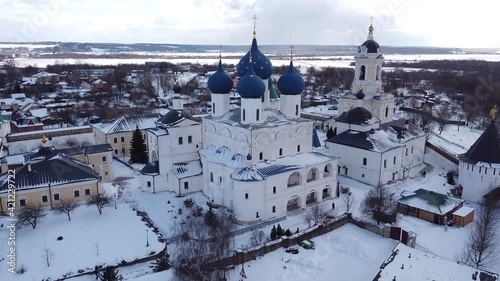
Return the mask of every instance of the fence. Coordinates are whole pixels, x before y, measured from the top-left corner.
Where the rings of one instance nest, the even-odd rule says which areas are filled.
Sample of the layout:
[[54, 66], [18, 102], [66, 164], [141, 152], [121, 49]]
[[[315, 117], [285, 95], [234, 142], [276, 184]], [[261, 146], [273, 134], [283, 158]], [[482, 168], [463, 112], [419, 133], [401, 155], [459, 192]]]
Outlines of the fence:
[[[232, 235], [235, 236], [250, 232], [254, 230], [261, 229], [267, 226], [277, 223], [286, 219], [286, 216], [282, 216], [284, 217], [281, 217], [266, 221], [262, 223], [245, 228], [237, 230], [232, 232]], [[180, 238], [179, 234], [178, 236], [174, 236], [166, 239], [166, 243], [171, 243], [176, 241]]]

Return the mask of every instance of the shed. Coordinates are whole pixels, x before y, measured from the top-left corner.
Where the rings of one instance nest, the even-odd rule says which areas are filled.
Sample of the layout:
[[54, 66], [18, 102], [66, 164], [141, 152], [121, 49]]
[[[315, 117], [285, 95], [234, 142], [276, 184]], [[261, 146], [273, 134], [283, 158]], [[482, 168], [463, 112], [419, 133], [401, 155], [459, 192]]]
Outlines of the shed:
[[454, 225], [463, 227], [474, 220], [474, 209], [470, 207], [463, 206], [452, 214], [453, 216], [452, 218]]

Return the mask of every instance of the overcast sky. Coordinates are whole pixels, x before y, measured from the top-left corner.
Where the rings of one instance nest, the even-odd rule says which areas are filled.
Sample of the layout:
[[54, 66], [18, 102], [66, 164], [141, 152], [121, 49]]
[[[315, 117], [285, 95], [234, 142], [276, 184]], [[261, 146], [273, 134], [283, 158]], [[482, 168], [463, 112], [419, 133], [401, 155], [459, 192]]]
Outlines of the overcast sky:
[[252, 16], [257, 15], [257, 33], [259, 44], [302, 44], [357, 45], [366, 39], [370, 16], [374, 16], [375, 38], [382, 46], [424, 46], [478, 48], [500, 48], [500, 0], [420, 0], [416, 1], [406, 0], [0, 0], [0, 41], [60, 41], [132, 43], [141, 42], [159, 43], [235, 45], [250, 44], [253, 27]]

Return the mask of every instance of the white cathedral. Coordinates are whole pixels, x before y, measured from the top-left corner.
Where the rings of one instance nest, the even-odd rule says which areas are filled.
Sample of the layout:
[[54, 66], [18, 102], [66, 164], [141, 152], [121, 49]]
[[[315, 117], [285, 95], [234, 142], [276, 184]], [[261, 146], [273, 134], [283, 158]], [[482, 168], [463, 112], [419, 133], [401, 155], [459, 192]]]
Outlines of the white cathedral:
[[381, 71], [383, 57], [379, 46], [373, 39], [373, 27], [370, 26], [368, 40], [361, 45], [356, 56], [356, 74], [353, 84], [353, 90], [340, 99], [340, 115], [337, 119], [337, 135], [327, 141], [327, 149], [313, 151], [313, 121], [301, 117], [301, 94], [305, 87], [303, 77], [295, 71], [292, 60], [287, 72], [282, 75], [278, 82], [279, 98], [270, 77], [273, 70], [270, 61], [258, 48], [255, 32], [250, 50], [237, 64], [237, 71], [240, 78], [236, 87], [241, 99], [241, 107], [231, 109], [229, 93], [233, 87], [233, 80], [224, 72], [220, 59], [217, 71], [208, 79], [208, 87], [212, 93], [212, 114], [198, 123], [178, 104], [157, 122], [157, 127], [148, 130], [150, 162], [141, 172], [141, 190], [148, 192], [171, 191], [181, 195], [200, 191], [204, 193], [212, 205], [225, 207], [233, 211], [235, 220], [240, 223], [251, 224], [283, 216], [291, 211], [338, 196], [337, 173], [374, 185], [406, 178], [414, 171], [422, 167], [424, 158], [425, 134], [403, 120], [392, 121], [394, 109], [394, 96], [382, 92]]
[[236, 88], [241, 98], [241, 108], [230, 109], [229, 94], [233, 86], [232, 79], [224, 72], [220, 61], [216, 72], [209, 78], [208, 86], [212, 93], [212, 115], [205, 118], [201, 123], [194, 121], [190, 115], [181, 109], [173, 109], [158, 121], [157, 128], [147, 130], [150, 150], [150, 163], [141, 171], [141, 189], [149, 192], [172, 191], [180, 195], [192, 192], [201, 191], [207, 196], [211, 204], [231, 209], [237, 222], [249, 224], [283, 216], [288, 212], [336, 196], [337, 192], [337, 158], [312, 151], [313, 122], [300, 117], [301, 107], [301, 94], [304, 89], [304, 79], [295, 71], [292, 60], [287, 72], [281, 76], [278, 82], [278, 88], [282, 96], [278, 98], [270, 77], [273, 70], [270, 60], [259, 50], [255, 32], [250, 51], [240, 60], [237, 69], [240, 78]]

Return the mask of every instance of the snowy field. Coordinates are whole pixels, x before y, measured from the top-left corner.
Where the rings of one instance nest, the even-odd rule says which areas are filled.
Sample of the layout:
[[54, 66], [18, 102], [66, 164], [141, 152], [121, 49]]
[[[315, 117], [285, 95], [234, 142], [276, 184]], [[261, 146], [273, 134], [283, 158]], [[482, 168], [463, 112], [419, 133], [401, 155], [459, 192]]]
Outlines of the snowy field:
[[[327, 234], [314, 238], [315, 250], [306, 250], [299, 247], [299, 254], [293, 255], [285, 252], [284, 248], [272, 252], [259, 259], [244, 264], [244, 270], [249, 281], [254, 280], [258, 281], [275, 280], [297, 281], [302, 280], [350, 280], [357, 281], [371, 280], [377, 275], [380, 266], [390, 255], [397, 242], [391, 239], [383, 238], [366, 230], [357, 227], [351, 224], [347, 224]], [[130, 279], [136, 281], [144, 281], [173, 280], [173, 275], [171, 271], [167, 271], [141, 277], [136, 279]], [[226, 272], [226, 279], [231, 280], [240, 280], [239, 276], [242, 266], [238, 265], [235, 269]]]
[[[60, 63], [74, 63], [79, 62], [100, 65], [135, 64], [143, 64], [147, 61], [152, 62], [168, 61], [175, 64], [182, 63], [218, 64], [218, 58], [206, 58], [206, 53], [191, 54], [182, 58], [176, 58], [173, 56], [157, 57], [156, 54], [151, 54], [151, 58], [116, 59], [110, 58], [74, 59], [38, 58], [15, 58], [23, 66], [36, 64], [39, 67], [45, 67], [50, 64], [54, 64], [57, 60]], [[500, 55], [490, 54], [442, 54], [404, 55], [384, 55], [386, 61], [398, 61], [411, 62], [427, 60], [468, 60], [473, 59], [478, 60], [493, 61], [497, 62], [500, 61]], [[297, 57], [294, 62], [294, 66], [299, 66], [308, 67], [312, 66], [319, 67], [354, 67], [349, 65], [355, 61], [353, 56], [323, 56], [305, 58]], [[288, 65], [290, 60], [287, 56], [283, 56], [283, 58], [271, 59], [273, 66]], [[237, 64], [240, 58], [234, 59], [223, 59], [224, 63], [229, 64]], [[266, 54], [272, 58], [274, 54]]]
[[456, 155], [461, 154], [466, 152], [479, 137], [483, 133], [484, 129], [482, 130], [474, 129], [464, 126], [449, 125], [445, 126], [443, 131], [440, 135], [436, 124], [430, 124], [433, 125], [430, 130], [434, 133], [430, 136], [429, 142], [438, 147], [445, 150], [452, 154]]
[[[381, 264], [390, 254], [398, 242], [383, 238], [366, 230], [361, 229], [351, 224], [347, 224], [327, 234], [314, 238], [315, 250], [307, 250], [299, 248], [299, 255], [286, 254], [285, 249], [280, 249], [264, 256], [260, 259], [245, 264], [245, 270], [248, 280], [334, 280], [372, 280], [377, 273]], [[228, 280], [237, 280], [241, 265], [230, 272]]]
[[[80, 270], [93, 269], [96, 264], [116, 265], [123, 260], [129, 261], [147, 256], [153, 251], [158, 252], [164, 248], [164, 244], [159, 242], [155, 234], [149, 230], [149, 247], [146, 247], [146, 226], [131, 208], [125, 204], [118, 204], [117, 209], [110, 207], [105, 208], [102, 215], [98, 214], [97, 208], [82, 206], [78, 207], [72, 215], [72, 220], [68, 221], [66, 215], [58, 215], [53, 212], [48, 212], [36, 229], [29, 227], [18, 229], [16, 235], [17, 267], [24, 265], [27, 270], [23, 275], [17, 275], [7, 272], [7, 265], [5, 261], [0, 262], [0, 280], [11, 281], [38, 280], [49, 277], [54, 280], [69, 272], [75, 274]], [[47, 267], [44, 255], [45, 249], [49, 249], [53, 256], [50, 267]], [[8, 234], [6, 227], [0, 229], [0, 240], [5, 242]], [[6, 243], [0, 243], [0, 250], [3, 258], [6, 254]], [[64, 238], [60, 241], [56, 240], [60, 236]]]

